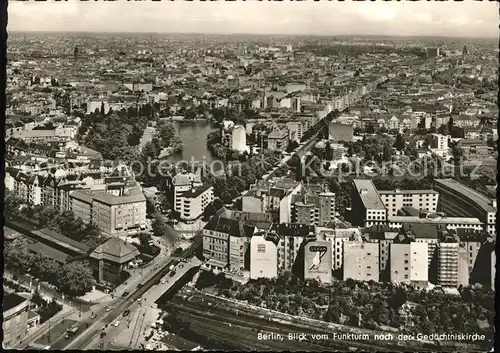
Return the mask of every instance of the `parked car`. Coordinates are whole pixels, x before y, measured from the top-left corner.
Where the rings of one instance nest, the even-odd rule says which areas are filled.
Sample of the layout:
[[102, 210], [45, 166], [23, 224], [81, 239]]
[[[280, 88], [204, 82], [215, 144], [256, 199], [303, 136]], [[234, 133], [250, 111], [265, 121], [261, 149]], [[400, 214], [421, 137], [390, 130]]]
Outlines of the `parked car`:
[[106, 336], [106, 331], [105, 333], [104, 331], [100, 333], [100, 338], [102, 338]]
[[127, 317], [130, 313], [130, 309], [129, 311], [128, 309], [123, 312], [123, 317]]
[[114, 324], [115, 327], [118, 327], [120, 325], [120, 321], [118, 319]]
[[128, 290], [127, 292], [126, 290], [122, 295], [122, 297], [127, 297], [129, 294]]
[[92, 313], [90, 318], [92, 319], [96, 318], [96, 314], [94, 313]]
[[105, 310], [107, 311], [105, 312], [109, 312], [113, 309], [111, 308], [113, 307], [107, 306]]

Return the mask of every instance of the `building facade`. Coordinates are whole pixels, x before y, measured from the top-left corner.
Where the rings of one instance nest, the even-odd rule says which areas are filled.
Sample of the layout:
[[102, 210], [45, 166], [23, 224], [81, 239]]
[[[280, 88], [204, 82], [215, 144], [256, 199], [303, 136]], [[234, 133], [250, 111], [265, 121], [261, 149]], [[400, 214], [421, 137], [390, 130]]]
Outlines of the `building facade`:
[[379, 190], [378, 192], [383, 203], [387, 210], [388, 216], [397, 216], [399, 210], [404, 207], [412, 207], [416, 209], [431, 212], [436, 212], [439, 198], [439, 193], [433, 190], [401, 190], [397, 189], [395, 190]]

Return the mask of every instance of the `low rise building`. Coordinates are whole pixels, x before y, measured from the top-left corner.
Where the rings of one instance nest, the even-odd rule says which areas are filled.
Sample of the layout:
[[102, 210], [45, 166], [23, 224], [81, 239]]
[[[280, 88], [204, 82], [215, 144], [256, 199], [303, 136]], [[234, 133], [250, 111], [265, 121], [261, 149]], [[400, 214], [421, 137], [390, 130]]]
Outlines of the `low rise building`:
[[129, 263], [138, 257], [140, 254], [139, 250], [133, 245], [128, 243], [117, 237], [113, 237], [103, 244], [94, 249], [90, 256], [91, 265], [94, 271], [98, 283], [103, 283], [107, 282], [113, 284], [120, 284], [124, 278], [123, 276], [123, 272], [127, 265]]

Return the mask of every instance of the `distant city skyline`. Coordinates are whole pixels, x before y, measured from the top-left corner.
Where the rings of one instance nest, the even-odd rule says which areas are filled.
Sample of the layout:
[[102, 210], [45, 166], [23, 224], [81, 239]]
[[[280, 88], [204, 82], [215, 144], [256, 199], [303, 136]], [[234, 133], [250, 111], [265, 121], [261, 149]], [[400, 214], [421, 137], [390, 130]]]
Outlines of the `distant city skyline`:
[[64, 2], [24, 2], [10, 1], [8, 5], [8, 31], [43, 31], [169, 33], [244, 34], [305, 35], [359, 35], [473, 37], [485, 37], [492, 38], [498, 36], [498, 7], [495, 2], [480, 2], [471, 0], [462, 2], [411, 2], [407, 1], [395, 2], [264, 2], [186, 2], [182, 1], [170, 2], [84, 2], [71, 0]]

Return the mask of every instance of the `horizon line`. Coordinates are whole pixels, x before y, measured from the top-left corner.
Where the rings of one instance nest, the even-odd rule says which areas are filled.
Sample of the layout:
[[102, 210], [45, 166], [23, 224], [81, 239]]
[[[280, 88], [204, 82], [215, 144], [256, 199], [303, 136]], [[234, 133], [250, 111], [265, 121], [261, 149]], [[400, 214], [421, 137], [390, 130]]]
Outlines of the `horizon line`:
[[132, 31], [103, 31], [81, 30], [9, 30], [7, 27], [7, 33], [69, 33], [73, 34], [77, 33], [88, 34], [124, 34], [147, 35], [196, 35], [219, 36], [254, 36], [271, 37], [275, 36], [288, 37], [387, 37], [404, 38], [409, 37], [432, 38], [444, 38], [457, 39], [461, 38], [466, 39], [498, 39], [498, 36], [477, 36], [466, 36], [460, 35], [456, 36], [452, 35], [438, 35], [416, 34], [311, 34], [301, 34], [297, 33], [293, 34], [267, 33], [251, 33], [237, 32], [233, 33], [199, 32], [169, 32], [147, 31], [142, 32]]

